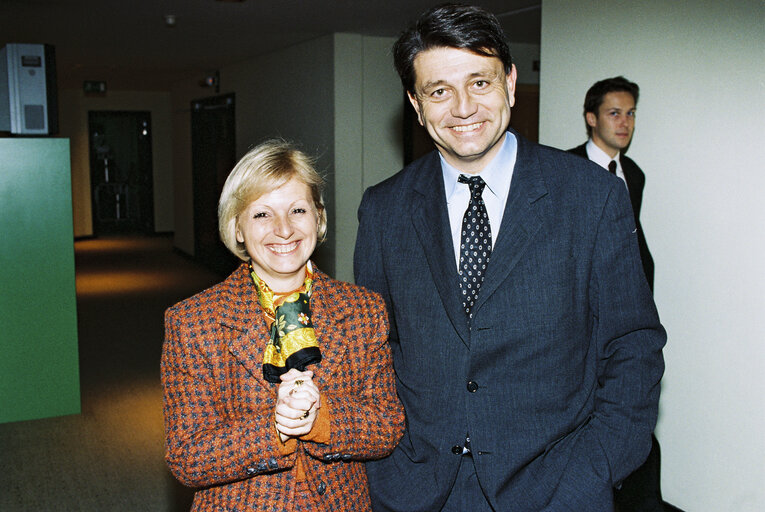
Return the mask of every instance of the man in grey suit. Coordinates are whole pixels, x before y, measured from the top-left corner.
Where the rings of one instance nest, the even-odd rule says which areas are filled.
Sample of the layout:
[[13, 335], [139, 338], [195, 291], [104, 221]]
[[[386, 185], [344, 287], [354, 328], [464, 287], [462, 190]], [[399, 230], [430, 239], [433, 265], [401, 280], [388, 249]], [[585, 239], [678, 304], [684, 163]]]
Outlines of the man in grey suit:
[[412, 106], [437, 149], [365, 192], [361, 205], [354, 265], [356, 282], [382, 294], [388, 307], [398, 393], [406, 409], [407, 430], [391, 456], [366, 464], [375, 511], [612, 511], [612, 489], [647, 457], [656, 416], [663, 362], [661, 351], [666, 339], [640, 265], [634, 220], [624, 183], [582, 158], [530, 142], [508, 128], [517, 74], [497, 18], [480, 8], [447, 4], [428, 10], [394, 45], [394, 61]]

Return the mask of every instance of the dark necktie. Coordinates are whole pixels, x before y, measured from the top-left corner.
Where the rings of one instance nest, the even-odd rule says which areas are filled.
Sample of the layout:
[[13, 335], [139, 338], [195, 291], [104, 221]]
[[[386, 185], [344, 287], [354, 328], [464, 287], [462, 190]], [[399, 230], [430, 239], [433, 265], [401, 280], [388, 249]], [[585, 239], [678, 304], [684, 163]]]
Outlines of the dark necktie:
[[617, 164], [615, 160], [611, 160], [608, 165], [608, 169], [612, 174], [616, 174]]
[[482, 197], [482, 193], [486, 185], [482, 178], [478, 176], [468, 177], [464, 175], [459, 175], [458, 182], [467, 184], [470, 188], [471, 198], [463, 218], [462, 227], [460, 249], [459, 272], [463, 306], [467, 314], [472, 318], [472, 308], [477, 298], [479, 289], [484, 278], [492, 247], [491, 230], [487, 211]]

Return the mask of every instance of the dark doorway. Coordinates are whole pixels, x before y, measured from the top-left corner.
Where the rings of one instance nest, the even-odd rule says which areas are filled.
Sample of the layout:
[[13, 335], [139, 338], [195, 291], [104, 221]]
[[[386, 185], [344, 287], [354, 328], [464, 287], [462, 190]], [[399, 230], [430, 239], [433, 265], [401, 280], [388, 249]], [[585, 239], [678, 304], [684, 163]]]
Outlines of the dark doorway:
[[424, 127], [420, 125], [416, 113], [409, 100], [406, 93], [403, 94], [403, 105], [404, 113], [403, 119], [404, 157], [404, 164], [405, 166], [436, 148], [428, 133]]
[[515, 104], [512, 108], [511, 113], [510, 126], [514, 128], [519, 133], [528, 139], [534, 142], [538, 142], [539, 134], [539, 85], [535, 84], [517, 84], [515, 92]]
[[151, 132], [151, 118], [149, 112], [135, 111], [90, 111], [88, 115], [93, 223], [94, 235], [122, 233], [137, 233], [150, 234], [154, 232], [153, 181]]
[[218, 229], [217, 206], [221, 191], [226, 179], [236, 162], [235, 143], [235, 112], [234, 93], [191, 101], [193, 201], [194, 222], [195, 258], [203, 264], [217, 272], [226, 275], [234, 269], [239, 261], [225, 247], [220, 240]]

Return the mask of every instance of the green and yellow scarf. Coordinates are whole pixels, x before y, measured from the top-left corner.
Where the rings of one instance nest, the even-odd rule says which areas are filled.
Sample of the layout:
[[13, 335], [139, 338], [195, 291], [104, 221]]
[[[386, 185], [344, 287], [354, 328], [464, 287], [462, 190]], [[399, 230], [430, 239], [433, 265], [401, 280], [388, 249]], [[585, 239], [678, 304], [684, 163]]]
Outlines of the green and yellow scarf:
[[297, 290], [283, 294], [274, 293], [263, 280], [258, 277], [250, 262], [250, 272], [256, 287], [260, 304], [263, 309], [270, 332], [270, 338], [264, 354], [263, 373], [266, 380], [273, 383], [280, 383], [280, 376], [293, 367], [303, 372], [308, 364], [321, 362], [321, 355], [311, 318], [310, 303], [313, 281], [313, 271], [310, 260], [306, 265], [306, 278], [303, 285]]

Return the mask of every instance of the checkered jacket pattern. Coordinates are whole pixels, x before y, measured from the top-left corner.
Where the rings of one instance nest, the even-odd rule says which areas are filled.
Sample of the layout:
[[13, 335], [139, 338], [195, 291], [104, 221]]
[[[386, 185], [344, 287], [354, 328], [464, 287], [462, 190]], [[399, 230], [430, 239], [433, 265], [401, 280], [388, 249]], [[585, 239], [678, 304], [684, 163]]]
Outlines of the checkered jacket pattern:
[[[384, 457], [392, 451], [404, 430], [404, 412], [396, 395], [390, 348], [387, 342], [388, 324], [384, 303], [377, 294], [355, 285], [334, 280], [317, 269], [311, 305], [312, 316], [323, 359], [320, 364], [311, 366], [323, 400], [331, 411], [331, 441], [327, 444], [299, 441], [296, 452], [282, 456], [274, 427], [274, 410], [278, 385], [266, 382], [262, 373], [263, 352], [268, 340], [268, 332], [246, 264], [242, 265], [224, 281], [168, 309], [165, 315], [165, 340], [161, 362], [166, 440], [166, 461], [173, 474], [186, 486], [200, 488], [195, 494], [192, 511], [363, 511], [371, 509], [363, 461]], [[300, 456], [310, 492], [296, 492], [295, 464]]]

